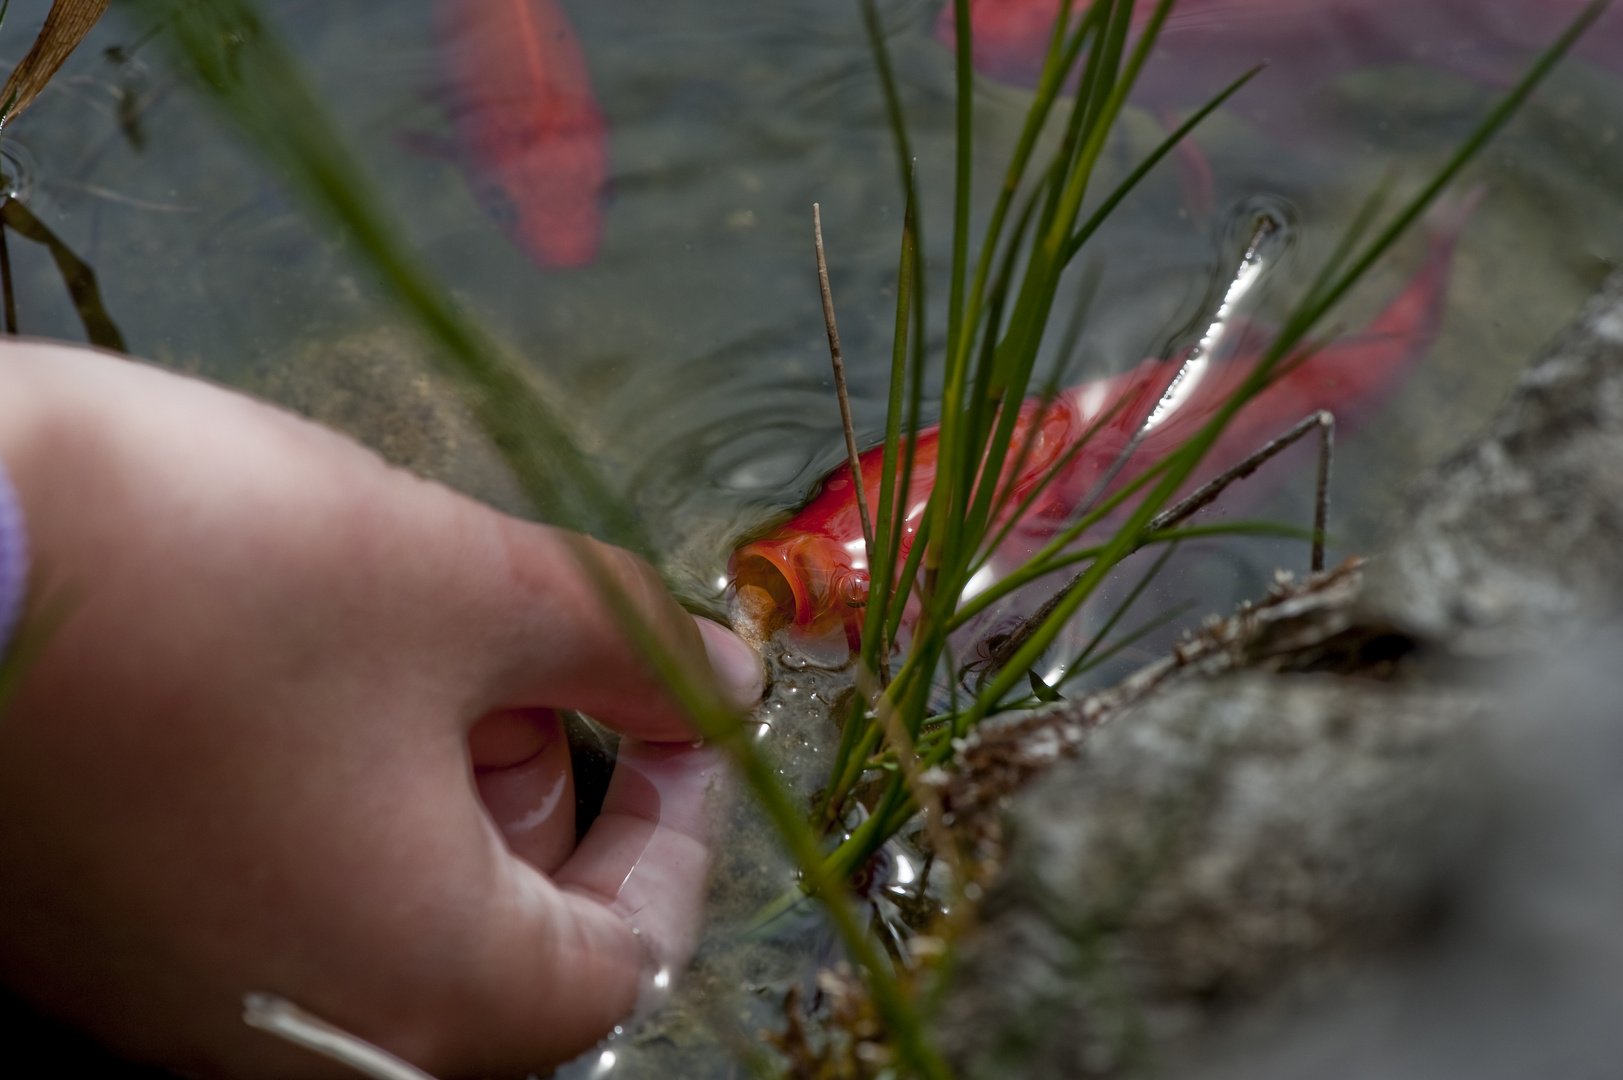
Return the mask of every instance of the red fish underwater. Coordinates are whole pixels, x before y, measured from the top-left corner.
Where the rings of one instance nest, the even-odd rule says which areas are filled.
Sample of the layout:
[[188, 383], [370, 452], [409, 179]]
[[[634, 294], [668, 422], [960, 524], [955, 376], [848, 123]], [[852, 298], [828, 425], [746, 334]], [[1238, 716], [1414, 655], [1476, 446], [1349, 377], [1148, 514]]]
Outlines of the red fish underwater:
[[[1286, 140], [1310, 141], [1325, 117], [1312, 111], [1311, 91], [1350, 71], [1404, 63], [1432, 66], [1487, 86], [1506, 86], [1578, 15], [1586, 0], [1181, 0], [1174, 7], [1135, 88], [1133, 100], [1164, 116], [1201, 106], [1252, 65], [1266, 60], [1268, 68], [1228, 104], [1251, 122]], [[969, 0], [975, 68], [991, 78], [1012, 84], [1035, 85], [1062, 0]], [[1623, 12], [1604, 13], [1572, 50], [1574, 55], [1613, 70], [1623, 69]], [[953, 5], [949, 0], [936, 22], [936, 36], [950, 47], [955, 42]], [[1141, 29], [1156, 6], [1147, 0], [1135, 6], [1134, 24]], [[1087, 0], [1074, 0], [1073, 17], [1086, 9]]]
[[557, 0], [436, 0], [435, 19], [459, 155], [480, 202], [505, 226], [515, 243], [543, 268], [569, 268], [591, 264], [599, 249], [603, 225], [602, 202], [609, 162], [606, 124], [594, 97], [584, 55]]
[[[1065, 390], [1044, 410], [1037, 400], [1024, 403], [1012, 446], [1019, 446], [1039, 415], [1042, 427], [1008, 504], [1017, 507], [1052, 466], [1096, 424], [1097, 430], [1018, 524], [1006, 546], [1023, 553], [1063, 528], [1070, 513], [1113, 468], [1124, 449], [1142, 429], [1142, 440], [1106, 490], [1118, 489], [1191, 437], [1252, 371], [1262, 347], [1224, 358], [1220, 346], [1188, 363], [1147, 359], [1134, 370]], [[1342, 431], [1356, 430], [1374, 413], [1433, 344], [1441, 323], [1456, 239], [1477, 200], [1472, 196], [1431, 214], [1427, 258], [1409, 284], [1361, 334], [1337, 341], [1298, 363], [1288, 357], [1281, 370], [1287, 371], [1235, 416], [1189, 483], [1190, 489], [1225, 471], [1300, 420], [1322, 409], [1333, 412]], [[819, 637], [843, 629], [853, 649], [859, 642], [869, 584], [863, 536], [848, 464], [832, 471], [810, 503], [790, 520], [735, 551], [730, 568], [741, 601], [750, 589], [748, 608], [767, 608], [767, 621], [790, 622], [800, 633]], [[900, 562], [910, 548], [935, 479], [938, 429], [920, 431]], [[883, 447], [860, 455], [868, 504], [878, 504]]]

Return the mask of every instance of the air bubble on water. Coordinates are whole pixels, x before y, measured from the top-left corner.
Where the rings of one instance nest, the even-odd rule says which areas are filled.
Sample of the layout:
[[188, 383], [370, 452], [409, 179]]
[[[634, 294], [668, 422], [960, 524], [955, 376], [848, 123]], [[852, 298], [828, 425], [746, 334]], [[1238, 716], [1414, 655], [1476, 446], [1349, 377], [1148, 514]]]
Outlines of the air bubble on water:
[[0, 198], [14, 198], [26, 202], [32, 194], [37, 168], [32, 154], [27, 147], [13, 138], [7, 137], [0, 145]]

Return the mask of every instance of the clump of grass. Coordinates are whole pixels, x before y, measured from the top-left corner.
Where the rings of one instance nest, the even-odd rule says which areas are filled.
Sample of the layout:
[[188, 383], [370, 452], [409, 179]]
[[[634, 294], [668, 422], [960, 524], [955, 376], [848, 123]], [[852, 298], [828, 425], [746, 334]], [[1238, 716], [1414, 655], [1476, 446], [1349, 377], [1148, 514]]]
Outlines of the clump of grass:
[[[852, 960], [861, 967], [895, 1049], [897, 1073], [943, 1080], [950, 1072], [925, 1037], [919, 1007], [871, 936], [845, 885], [853, 873], [929, 799], [918, 784], [921, 769], [949, 764], [953, 742], [1033, 680], [1033, 666], [1107, 575], [1134, 551], [1196, 533], [1166, 526], [1162, 517], [1232, 417], [1267, 386], [1333, 308], [1511, 116], [1608, 1], [1594, 0], [1425, 186], [1376, 229], [1388, 200], [1377, 191], [1314, 280], [1243, 386], [1188, 443], [1087, 511], [990, 592], [993, 600], [1032, 580], [1081, 564], [1081, 576], [967, 704], [944, 715], [931, 714], [931, 686], [951, 661], [947, 638], [979, 609], [960, 600], [966, 584], [1003, 540], [1014, 492], [1008, 482], [1031, 448], [1014, 440], [1018, 408], [1033, 389], [1035, 363], [1049, 324], [1061, 276], [1118, 204], [1189, 131], [1257, 73], [1249, 71], [1173, 133], [1084, 217], [1098, 161], [1174, 0], [1159, 0], [1141, 36], [1129, 46], [1134, 0], [1093, 0], [1081, 10], [1062, 4], [1037, 90], [971, 267], [970, 170], [974, 144], [968, 0], [953, 0], [958, 40], [954, 219], [937, 477], [916, 544], [900, 559], [926, 365], [922, 239], [906, 125], [873, 1], [861, 0], [896, 137], [908, 204], [902, 231], [881, 492], [872, 523], [871, 587], [859, 660], [856, 699], [817, 820], [833, 823], [876, 754], [903, 763], [881, 787], [868, 819], [830, 853], [805, 809], [788, 793], [737, 713], [723, 705], [706, 678], [683, 667], [635, 612], [608, 569], [583, 552], [583, 563], [700, 730], [732, 754], [745, 781], [802, 871], [804, 891], [822, 901]], [[650, 553], [634, 514], [592, 467], [512, 354], [466, 315], [410, 253], [376, 193], [278, 36], [250, 0], [126, 0], [129, 6], [162, 27], [176, 54], [243, 133], [325, 219], [344, 228], [358, 255], [438, 346], [483, 424], [544, 518]], [[922, 611], [896, 672], [889, 671], [908, 598]], [[1124, 520], [1108, 538], [1083, 551], [1069, 550], [1087, 531], [1118, 513]], [[1063, 138], [1046, 163], [1034, 164], [1041, 132], [1058, 118]], [[1066, 106], [1062, 88], [1077, 88]]]
[[[1099, 156], [1174, 0], [1159, 0], [1135, 46], [1127, 48], [1134, 0], [1096, 0], [1081, 11], [1062, 3], [1032, 105], [970, 273], [968, 168], [973, 140], [967, 0], [953, 0], [958, 40], [957, 187], [936, 479], [914, 545], [898, 569], [900, 507], [906, 505], [917, 412], [899, 409], [903, 380], [922, 383], [921, 355], [905, 350], [906, 298], [922, 296], [919, 261], [904, 254], [914, 242], [905, 231], [883, 481], [875, 519], [876, 544], [857, 686], [821, 811], [823, 822], [837, 823], [872, 762], [917, 757], [922, 768], [947, 765], [954, 742], [1028, 685], [1034, 692], [1024, 705], [1049, 697], [1034, 667], [1114, 568], [1143, 547], [1174, 542], [1207, 530], [1170, 528], [1164, 515], [1232, 418], [1316, 342], [1312, 336], [1332, 309], [1413, 224], [1515, 112], [1607, 3], [1594, 0], [1415, 195], [1387, 215], [1390, 184], [1373, 194], [1241, 386], [1188, 442], [1079, 515], [1034, 556], [966, 603], [964, 589], [1006, 538], [1013, 484], [1026, 452], [1014, 439], [1019, 408], [1032, 389], [1035, 363], [1051, 317], [1061, 276], [1116, 206], [1179, 139], [1258, 72], [1247, 72], [1176, 131], [1083, 217]], [[956, 688], [948, 637], [977, 614], [1027, 584], [1079, 564], [1082, 572], [967, 702], [942, 715], [931, 708], [942, 670]], [[927, 802], [904, 768], [891, 771], [866, 818], [827, 858], [823, 876], [840, 880], [856, 871]], [[869, 0], [861, 0], [901, 154], [908, 145], [897, 92]], [[1058, 149], [1040, 169], [1032, 161], [1039, 134], [1059, 112], [1060, 88], [1076, 85]], [[903, 607], [911, 596], [921, 612], [896, 674], [884, 678], [896, 648]], [[1072, 548], [1090, 529], [1120, 517], [1111, 535], [1081, 552]], [[1064, 458], [1048, 473], [1045, 484], [1069, 461]]]

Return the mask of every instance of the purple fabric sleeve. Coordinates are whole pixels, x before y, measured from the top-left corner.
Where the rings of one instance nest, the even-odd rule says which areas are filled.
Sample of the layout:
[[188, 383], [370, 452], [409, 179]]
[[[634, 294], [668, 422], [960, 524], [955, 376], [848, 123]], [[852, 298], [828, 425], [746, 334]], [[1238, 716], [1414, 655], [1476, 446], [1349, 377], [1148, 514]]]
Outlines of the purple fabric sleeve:
[[0, 465], [0, 658], [4, 658], [20, 618], [26, 594], [29, 562], [28, 543], [21, 507], [2, 462]]

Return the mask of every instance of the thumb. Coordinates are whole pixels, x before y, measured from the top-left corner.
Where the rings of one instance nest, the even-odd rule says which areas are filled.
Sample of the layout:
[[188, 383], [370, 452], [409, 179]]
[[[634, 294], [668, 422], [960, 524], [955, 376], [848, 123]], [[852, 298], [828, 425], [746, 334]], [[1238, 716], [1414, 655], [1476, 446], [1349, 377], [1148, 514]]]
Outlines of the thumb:
[[662, 997], [694, 953], [701, 917], [716, 802], [725, 798], [728, 778], [720, 752], [695, 744], [650, 744], [627, 738], [621, 744], [613, 776], [601, 812], [575, 852], [553, 877], [559, 887], [595, 899], [626, 921], [640, 938], [654, 982], [645, 988], [644, 1005], [649, 1004], [648, 989]]

